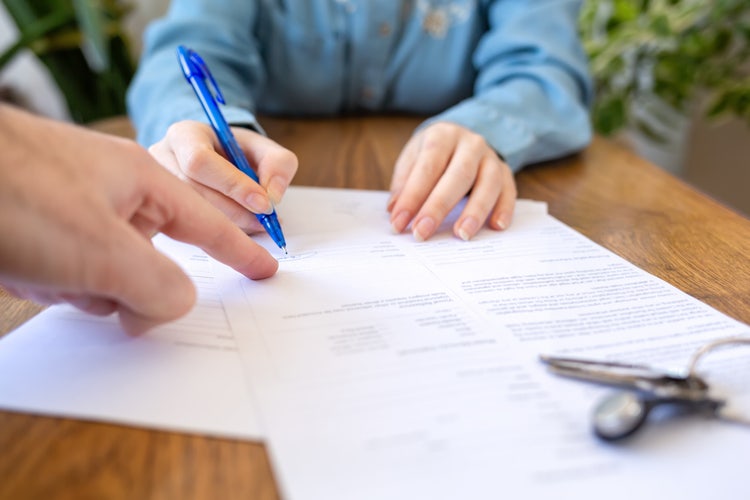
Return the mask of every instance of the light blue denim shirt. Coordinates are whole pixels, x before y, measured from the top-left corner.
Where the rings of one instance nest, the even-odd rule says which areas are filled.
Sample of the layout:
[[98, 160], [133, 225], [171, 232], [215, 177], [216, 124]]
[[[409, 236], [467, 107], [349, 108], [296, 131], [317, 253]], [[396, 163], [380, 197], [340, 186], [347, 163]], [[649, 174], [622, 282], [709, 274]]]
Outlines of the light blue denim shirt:
[[374, 112], [413, 113], [429, 117], [425, 123], [441, 120], [460, 124], [480, 134], [516, 170], [527, 164], [558, 157], [584, 148], [592, 138], [588, 107], [592, 90], [585, 56], [577, 35], [579, 0], [202, 0], [173, 0], [166, 16], [152, 24], [146, 31], [144, 53], [128, 95], [129, 111], [141, 143], [148, 146], [162, 138], [170, 124], [183, 119], [205, 120], [205, 115], [177, 63], [176, 46], [182, 44], [197, 51], [209, 65], [227, 101], [224, 112], [230, 123], [258, 126], [254, 113], [294, 116], [318, 116]]

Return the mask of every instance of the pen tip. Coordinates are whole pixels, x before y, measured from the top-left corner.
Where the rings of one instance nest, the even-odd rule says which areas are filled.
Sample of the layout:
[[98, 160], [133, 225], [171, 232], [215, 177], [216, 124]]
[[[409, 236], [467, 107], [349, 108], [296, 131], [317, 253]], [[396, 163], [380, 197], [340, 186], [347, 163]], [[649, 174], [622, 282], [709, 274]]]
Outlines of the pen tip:
[[283, 246], [282, 249], [284, 251], [285, 255], [288, 255], [288, 252], [286, 246]]

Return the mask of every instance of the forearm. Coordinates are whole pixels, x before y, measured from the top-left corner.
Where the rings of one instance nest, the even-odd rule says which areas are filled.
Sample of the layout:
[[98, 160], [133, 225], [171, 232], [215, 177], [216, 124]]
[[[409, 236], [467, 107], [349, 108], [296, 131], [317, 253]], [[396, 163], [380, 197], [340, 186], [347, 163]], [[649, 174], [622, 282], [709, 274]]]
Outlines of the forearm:
[[[263, 80], [256, 42], [252, 38], [252, 29], [257, 7], [244, 7], [238, 10], [232, 1], [186, 1], [174, 0], [166, 17], [155, 22], [146, 30], [144, 51], [136, 74], [128, 92], [128, 110], [137, 132], [138, 143], [149, 146], [162, 138], [170, 125], [182, 120], [207, 121], [194, 92], [185, 81], [177, 61], [176, 45], [183, 44], [199, 53], [206, 61], [220, 86], [227, 103], [222, 111], [230, 123], [257, 125], [252, 111], [256, 107], [252, 97]], [[228, 45], [224, 39], [227, 35], [216, 30], [219, 26], [233, 37]]]
[[504, 84], [465, 101], [426, 121], [423, 127], [441, 120], [461, 125], [481, 135], [494, 150], [500, 154], [514, 171], [519, 171], [525, 165], [555, 158], [580, 150], [590, 142], [592, 134], [588, 109], [583, 103], [553, 88], [546, 87], [544, 80], [518, 79]]
[[13, 125], [23, 116], [8, 105], [0, 103], [0, 150], [4, 152], [0, 158], [0, 232], [4, 235], [0, 240], [0, 284], [8, 286], [13, 276], [16, 264], [13, 260], [17, 258], [18, 230], [24, 225], [22, 207], [19, 201], [24, 198], [23, 187], [20, 183], [23, 179], [19, 178], [16, 171], [21, 167], [22, 155], [19, 155], [19, 137]]
[[586, 58], [577, 35], [577, 18], [580, 5], [579, 0], [536, 0], [532, 3], [497, 1], [490, 3], [490, 29], [481, 41], [473, 59], [478, 72], [474, 96], [434, 117], [427, 122], [447, 121], [459, 124], [482, 135], [493, 148], [503, 156], [514, 171], [527, 164], [561, 156], [585, 147], [591, 137], [588, 106], [592, 93]]

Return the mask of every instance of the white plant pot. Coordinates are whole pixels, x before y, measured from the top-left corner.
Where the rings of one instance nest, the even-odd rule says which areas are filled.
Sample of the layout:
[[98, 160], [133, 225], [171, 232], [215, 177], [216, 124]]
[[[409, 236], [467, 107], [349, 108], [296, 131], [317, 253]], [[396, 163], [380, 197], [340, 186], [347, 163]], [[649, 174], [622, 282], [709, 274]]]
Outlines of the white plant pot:
[[653, 96], [643, 96], [637, 98], [633, 103], [631, 109], [632, 116], [637, 120], [645, 124], [664, 140], [657, 140], [641, 130], [634, 126], [629, 128], [623, 132], [623, 140], [635, 151], [641, 156], [677, 176], [682, 176], [684, 172], [684, 163], [690, 126], [689, 116], [679, 112], [657, 97]]

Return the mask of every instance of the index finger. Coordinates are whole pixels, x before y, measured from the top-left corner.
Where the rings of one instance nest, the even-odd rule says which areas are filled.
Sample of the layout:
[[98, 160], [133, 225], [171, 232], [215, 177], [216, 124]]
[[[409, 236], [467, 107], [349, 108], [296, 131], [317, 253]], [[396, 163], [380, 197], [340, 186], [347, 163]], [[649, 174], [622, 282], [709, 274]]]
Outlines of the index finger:
[[[199, 186], [203, 186], [231, 199], [244, 208], [255, 213], [269, 213], [271, 208], [265, 189], [251, 177], [242, 172], [229, 161], [216, 135], [208, 125], [197, 122], [183, 121], [172, 125], [168, 132], [169, 147], [182, 176]], [[205, 193], [205, 189], [198, 188]]]
[[238, 143], [252, 165], [254, 165], [258, 175], [260, 183], [265, 189], [273, 203], [279, 203], [287, 188], [290, 184], [298, 168], [298, 160], [295, 154], [269, 138], [251, 130], [237, 127], [233, 127], [234, 133]]
[[161, 168], [154, 170], [154, 175], [147, 179], [147, 195], [165, 215], [159, 230], [172, 238], [201, 247], [207, 253], [214, 258], [228, 265], [249, 278], [256, 280], [272, 276], [278, 268], [278, 263], [267, 250], [256, 243], [217, 209], [191, 189]]

